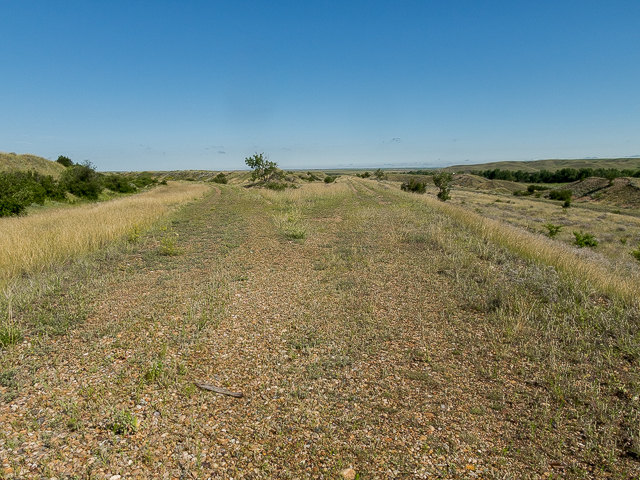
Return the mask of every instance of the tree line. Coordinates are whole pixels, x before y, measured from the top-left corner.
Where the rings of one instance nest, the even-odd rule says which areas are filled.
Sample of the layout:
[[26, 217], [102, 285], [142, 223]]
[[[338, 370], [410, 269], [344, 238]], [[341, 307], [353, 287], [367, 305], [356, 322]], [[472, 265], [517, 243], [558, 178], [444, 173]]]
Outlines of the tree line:
[[88, 161], [75, 165], [68, 157], [60, 156], [57, 162], [67, 167], [57, 181], [50, 175], [44, 175], [34, 171], [24, 171], [0, 172], [0, 217], [19, 215], [23, 214], [27, 207], [32, 204], [38, 204], [43, 205], [46, 199], [62, 202], [69, 200], [68, 194], [88, 200], [97, 200], [101, 192], [106, 188], [114, 192], [123, 193], [133, 193], [139, 189], [158, 182], [146, 173], [133, 179], [117, 174], [103, 174], [96, 171], [96, 167]]
[[640, 169], [635, 171], [630, 169], [625, 169], [621, 170], [614, 168], [563, 168], [553, 172], [546, 170], [542, 170], [535, 172], [504, 170], [498, 169], [493, 169], [472, 171], [471, 173], [488, 179], [505, 180], [516, 182], [529, 183], [568, 183], [583, 180], [590, 177], [598, 177], [607, 179], [612, 181], [616, 178], [623, 177], [633, 177], [640, 178]]

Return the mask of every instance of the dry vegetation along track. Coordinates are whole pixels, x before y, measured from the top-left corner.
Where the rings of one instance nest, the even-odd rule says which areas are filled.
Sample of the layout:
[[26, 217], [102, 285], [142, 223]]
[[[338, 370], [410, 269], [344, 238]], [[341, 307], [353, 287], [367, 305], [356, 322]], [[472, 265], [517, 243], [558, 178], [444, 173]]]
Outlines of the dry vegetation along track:
[[[6, 478], [264, 478], [338, 478], [349, 466], [363, 478], [631, 478], [640, 472], [637, 455], [637, 352], [630, 347], [621, 354], [619, 337], [632, 331], [635, 314], [602, 297], [539, 266], [530, 265], [471, 235], [446, 217], [435, 213], [409, 195], [375, 187], [375, 183], [344, 179], [336, 185], [312, 185], [291, 193], [261, 192], [228, 186], [179, 212], [168, 229], [152, 232], [139, 244], [121, 249], [83, 266], [85, 272], [60, 281], [53, 294], [43, 295], [30, 306], [14, 304], [14, 314], [26, 332], [25, 342], [5, 350], [1, 358], [0, 473]], [[307, 239], [288, 240], [273, 219], [281, 214], [304, 224]], [[213, 384], [244, 395], [236, 398], [198, 389], [193, 382]], [[602, 319], [628, 322], [593, 334], [596, 309]], [[578, 309], [588, 326], [572, 329]], [[566, 317], [549, 323], [542, 315], [557, 315], [560, 307]]]

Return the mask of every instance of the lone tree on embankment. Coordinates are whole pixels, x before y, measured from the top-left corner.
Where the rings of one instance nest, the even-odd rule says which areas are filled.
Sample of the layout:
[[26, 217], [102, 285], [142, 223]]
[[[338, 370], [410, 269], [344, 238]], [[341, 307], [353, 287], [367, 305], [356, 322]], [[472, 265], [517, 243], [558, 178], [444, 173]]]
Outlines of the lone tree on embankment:
[[252, 180], [254, 181], [258, 179], [264, 182], [274, 173], [277, 171], [277, 163], [268, 160], [264, 153], [255, 153], [254, 155], [245, 159], [245, 163], [252, 169]]

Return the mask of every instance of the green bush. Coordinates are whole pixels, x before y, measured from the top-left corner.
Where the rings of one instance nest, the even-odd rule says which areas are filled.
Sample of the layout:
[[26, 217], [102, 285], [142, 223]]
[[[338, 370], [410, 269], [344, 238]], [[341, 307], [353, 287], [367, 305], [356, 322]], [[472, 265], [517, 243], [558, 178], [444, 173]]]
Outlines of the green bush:
[[42, 176], [34, 172], [30, 171], [28, 172], [0, 172], [0, 217], [7, 216], [18, 215], [22, 214], [27, 207], [33, 203], [44, 204], [44, 200], [49, 196], [57, 198], [65, 195], [53, 178]]
[[269, 182], [264, 185], [264, 186], [269, 189], [279, 191], [285, 190], [287, 188], [286, 184], [281, 183], [277, 182]]
[[155, 185], [159, 182], [148, 173], [142, 173], [136, 177], [132, 180], [135, 186], [139, 188], [144, 188], [151, 185]]
[[356, 174], [357, 177], [364, 178], [370, 178], [371, 176], [372, 175], [368, 172], [365, 172], [361, 174]]
[[637, 249], [630, 252], [633, 257], [640, 261], [640, 245]]
[[62, 174], [60, 182], [64, 187], [68, 191], [74, 195], [96, 201], [103, 188], [100, 176], [96, 171], [94, 166], [87, 160], [83, 164], [76, 164], [66, 169]]
[[554, 238], [559, 233], [561, 232], [562, 226], [556, 225], [550, 224], [552, 223], [548, 223], [543, 226], [548, 230], [547, 235], [550, 238]]
[[337, 177], [327, 176], [324, 178], [324, 182], [327, 183], [333, 183], [335, 181]]
[[425, 193], [426, 189], [426, 183], [419, 182], [415, 179], [411, 179], [410, 181], [402, 184], [400, 188], [404, 191], [412, 192], [421, 194]]
[[572, 198], [572, 194], [571, 190], [553, 190], [549, 192], [549, 198], [553, 200], [569, 201], [570, 202]]
[[121, 175], [115, 174], [111, 174], [103, 177], [102, 182], [103, 186], [114, 192], [125, 193], [133, 193], [137, 191], [136, 185], [129, 179]]
[[575, 243], [579, 248], [588, 247], [595, 247], [598, 245], [598, 241], [591, 234], [579, 232], [573, 232], [575, 239]]
[[300, 177], [303, 179], [310, 182], [317, 181], [321, 180], [320, 179], [320, 178], [311, 172], [307, 172], [307, 176], [305, 177]]
[[225, 174], [221, 172], [222, 173], [217, 174], [211, 181], [218, 184], [227, 184], [228, 182], [228, 180]]
[[182, 250], [176, 246], [176, 241], [168, 236], [167, 236], [160, 240], [160, 246], [159, 253], [164, 256], [176, 256], [181, 254]]
[[57, 163], [61, 164], [66, 167], [69, 167], [74, 165], [73, 161], [69, 158], [65, 156], [60, 155], [56, 161]]

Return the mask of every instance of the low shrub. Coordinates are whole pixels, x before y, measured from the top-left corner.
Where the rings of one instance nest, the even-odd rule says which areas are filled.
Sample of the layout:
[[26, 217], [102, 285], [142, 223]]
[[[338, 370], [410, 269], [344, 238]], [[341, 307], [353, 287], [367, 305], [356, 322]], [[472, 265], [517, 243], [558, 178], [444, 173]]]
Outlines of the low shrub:
[[159, 182], [158, 181], [148, 173], [142, 173], [135, 178], [134, 177], [133, 182], [137, 188], [143, 188], [151, 185], [155, 185]]
[[324, 178], [324, 182], [327, 183], [333, 183], [335, 181], [337, 177], [327, 176]]
[[592, 234], [580, 232], [574, 232], [573, 233], [575, 237], [575, 245], [580, 248], [587, 247], [595, 247], [598, 245], [598, 241], [594, 238]]
[[66, 167], [69, 167], [74, 165], [74, 162], [69, 158], [65, 156], [60, 155], [56, 161], [58, 163]]
[[320, 178], [311, 172], [307, 172], [307, 176], [305, 177], [300, 177], [304, 180], [311, 182], [320, 180]]
[[123, 193], [133, 193], [137, 191], [137, 186], [130, 179], [118, 174], [111, 174], [109, 175], [105, 175], [102, 179], [103, 186], [114, 192]]
[[65, 200], [64, 190], [59, 183], [54, 180], [51, 176], [44, 176], [32, 171], [25, 172], [20, 171], [16, 172], [0, 172], [0, 217], [16, 215], [21, 215], [28, 206], [34, 203], [43, 205], [46, 198], [57, 200]]
[[276, 182], [269, 182], [264, 184], [265, 188], [272, 190], [279, 191], [285, 190], [287, 187], [287, 185], [282, 183]]
[[547, 236], [550, 238], [554, 238], [561, 231], [562, 227], [562, 226], [558, 225], [554, 225], [550, 223], [546, 223], [548, 224], [544, 224], [544, 226], [547, 230]]
[[177, 246], [175, 240], [169, 237], [164, 237], [160, 242], [160, 246], [159, 253], [164, 256], [176, 256], [181, 254], [182, 252]]
[[553, 200], [569, 201], [570, 202], [572, 198], [572, 194], [571, 190], [553, 190], [549, 192], [549, 198]]
[[60, 183], [66, 190], [74, 195], [96, 201], [103, 188], [100, 176], [96, 171], [94, 166], [88, 160], [81, 164], [77, 164], [67, 168], [61, 176]]
[[633, 257], [640, 261], [640, 245], [637, 249], [630, 252]]
[[406, 182], [401, 185], [401, 189], [404, 191], [412, 192], [421, 194], [425, 193], [426, 189], [426, 183], [419, 182], [415, 179], [412, 179], [408, 182]]
[[211, 181], [218, 184], [227, 184], [228, 182], [228, 180], [225, 174], [221, 172], [215, 176]]

